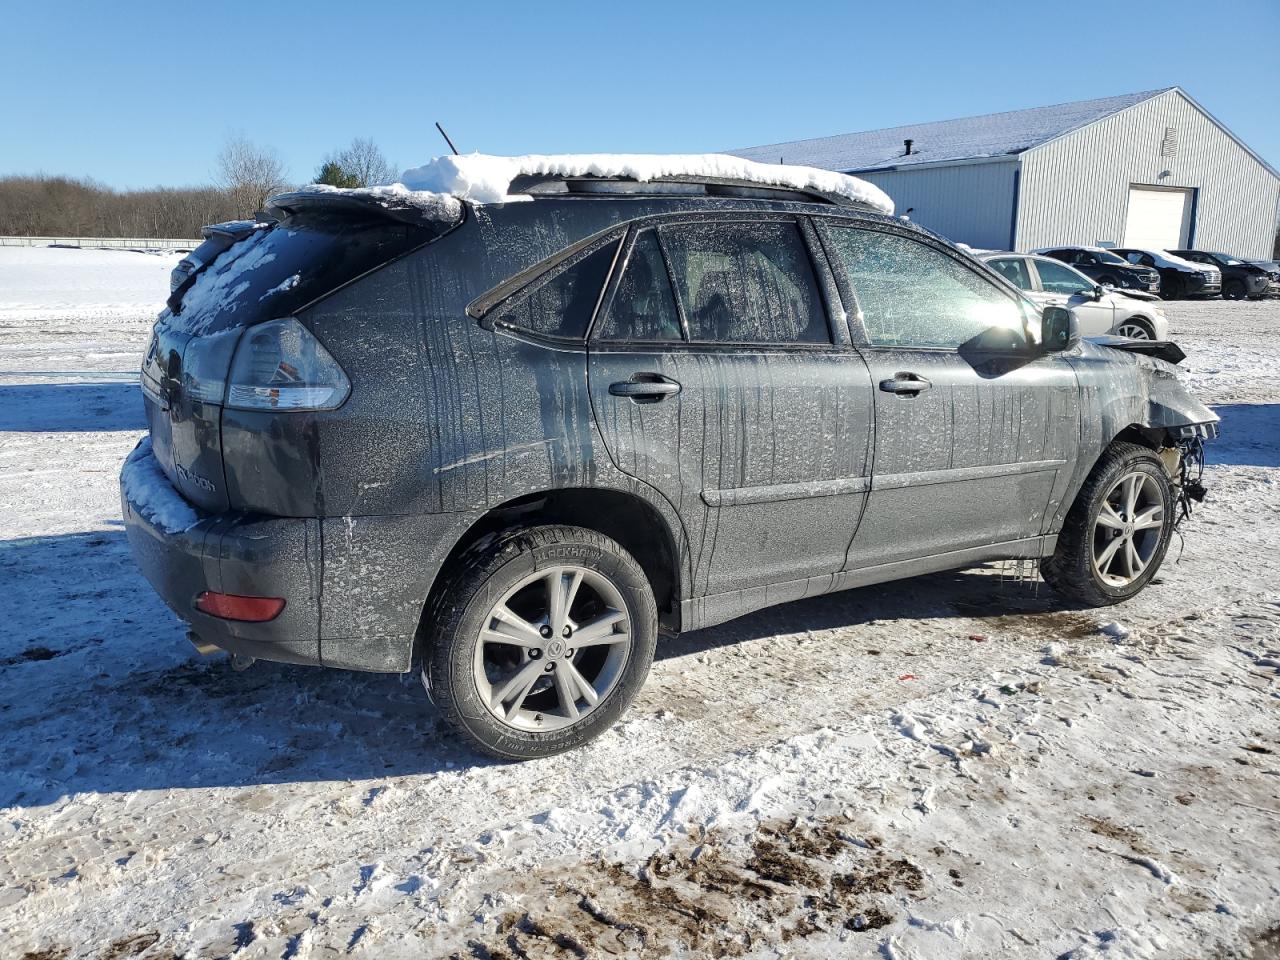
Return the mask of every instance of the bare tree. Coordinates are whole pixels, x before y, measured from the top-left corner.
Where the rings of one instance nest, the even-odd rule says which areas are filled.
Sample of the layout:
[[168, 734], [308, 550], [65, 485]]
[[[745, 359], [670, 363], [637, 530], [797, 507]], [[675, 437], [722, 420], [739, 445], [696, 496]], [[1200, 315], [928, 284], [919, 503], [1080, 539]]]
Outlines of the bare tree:
[[287, 183], [282, 162], [274, 149], [257, 145], [245, 138], [237, 136], [229, 139], [217, 158], [217, 181], [227, 191], [238, 216], [250, 217], [262, 208], [267, 198], [285, 188]]
[[386, 184], [393, 182], [397, 175], [397, 171], [371, 139], [363, 138], [354, 138], [350, 145], [327, 158], [328, 162], [336, 163], [342, 170], [356, 181], [356, 185], [362, 187]]

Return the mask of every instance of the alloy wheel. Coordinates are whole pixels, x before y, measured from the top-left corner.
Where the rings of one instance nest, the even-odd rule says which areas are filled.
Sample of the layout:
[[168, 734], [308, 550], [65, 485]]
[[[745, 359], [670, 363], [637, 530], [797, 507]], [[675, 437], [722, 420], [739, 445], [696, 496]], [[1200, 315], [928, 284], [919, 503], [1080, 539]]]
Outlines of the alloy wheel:
[[624, 599], [616, 586], [602, 573], [582, 566], [566, 565], [536, 571], [519, 581], [491, 607], [485, 618], [475, 650], [473, 675], [477, 690], [492, 715], [504, 724], [524, 731], [547, 732], [575, 724], [596, 709], [616, 686], [631, 651], [632, 637]]
[[1134, 322], [1127, 322], [1120, 325], [1117, 332], [1119, 336], [1137, 340], [1148, 340], [1152, 339], [1152, 335], [1144, 325]]
[[1115, 482], [1104, 498], [1098, 512], [1093, 531], [1093, 564], [1095, 573], [1102, 582], [1112, 587], [1125, 587], [1137, 580], [1146, 569], [1160, 545], [1165, 519], [1165, 504], [1160, 487], [1155, 478], [1146, 472], [1136, 471], [1124, 475]]

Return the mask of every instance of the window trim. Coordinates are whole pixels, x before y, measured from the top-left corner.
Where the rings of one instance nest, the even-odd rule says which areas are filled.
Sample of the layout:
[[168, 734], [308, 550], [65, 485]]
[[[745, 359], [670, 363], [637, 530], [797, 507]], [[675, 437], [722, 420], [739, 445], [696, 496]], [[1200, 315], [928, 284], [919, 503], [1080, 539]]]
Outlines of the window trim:
[[[847, 328], [842, 331], [837, 312], [843, 309], [832, 297], [832, 282], [829, 277], [825, 256], [816, 233], [805, 214], [785, 211], [681, 211], [675, 213], [646, 216], [629, 222], [629, 228], [587, 336], [590, 349], [602, 352], [652, 352], [659, 351], [776, 353], [849, 352], [852, 345]], [[711, 341], [691, 339], [683, 299], [680, 294], [670, 257], [660, 228], [688, 224], [735, 223], [790, 222], [797, 226], [811, 269], [830, 337], [829, 342], [817, 343], [762, 341]], [[662, 340], [604, 339], [598, 336], [598, 320], [609, 309], [640, 232], [653, 228], [662, 253], [682, 330], [682, 340]]]
[[[953, 260], [1014, 304], [1023, 320], [1024, 347], [1009, 349], [983, 349], [983, 354], [1019, 357], [1036, 354], [1037, 341], [1027, 326], [1023, 297], [1011, 286], [1007, 289], [994, 281], [958, 251], [934, 237], [910, 228], [876, 221], [847, 220], [832, 215], [810, 215], [822, 241], [828, 264], [844, 304], [846, 316], [855, 347], [860, 351], [898, 351], [905, 350], [926, 353], [959, 354], [960, 347], [873, 343], [867, 332], [862, 305], [856, 294], [856, 288], [835, 251], [832, 230], [853, 229], [887, 234], [916, 242]], [[852, 311], [847, 308], [850, 303], [854, 306]]]

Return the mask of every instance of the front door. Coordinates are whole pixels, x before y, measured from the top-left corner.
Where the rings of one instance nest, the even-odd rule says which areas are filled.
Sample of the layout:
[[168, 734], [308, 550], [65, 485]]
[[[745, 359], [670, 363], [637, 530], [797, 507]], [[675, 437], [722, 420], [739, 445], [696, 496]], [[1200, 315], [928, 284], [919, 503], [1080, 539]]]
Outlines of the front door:
[[767, 587], [840, 571], [865, 502], [870, 477], [871, 385], [867, 367], [849, 342], [847, 330], [833, 330], [811, 259], [816, 241], [808, 226], [791, 217], [745, 218], [667, 222], [633, 230], [589, 342], [589, 392], [599, 428], [616, 467], [663, 493], [682, 517], [691, 547], [692, 596], [699, 597]]
[[851, 317], [875, 386], [876, 437], [871, 496], [849, 555], [848, 570], [1029, 540], [1040, 535], [1055, 493], [1055, 482], [1073, 459], [1078, 436], [1078, 398], [1074, 373], [1064, 358], [1036, 350], [1026, 326], [1039, 320], [1026, 303], [945, 248], [896, 230], [840, 226], [829, 220], [823, 227], [824, 239], [848, 302], [858, 307]]

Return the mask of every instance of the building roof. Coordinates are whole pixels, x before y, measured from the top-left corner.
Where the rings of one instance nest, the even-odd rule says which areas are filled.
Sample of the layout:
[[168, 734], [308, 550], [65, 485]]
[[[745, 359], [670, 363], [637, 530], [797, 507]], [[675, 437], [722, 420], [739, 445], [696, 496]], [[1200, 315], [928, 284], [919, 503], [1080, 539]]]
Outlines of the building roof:
[[[1084, 101], [942, 121], [730, 150], [730, 154], [758, 161], [802, 164], [849, 173], [940, 162], [1014, 155], [1176, 88], [1161, 89]], [[912, 154], [904, 155], [905, 139], [913, 139]]]

